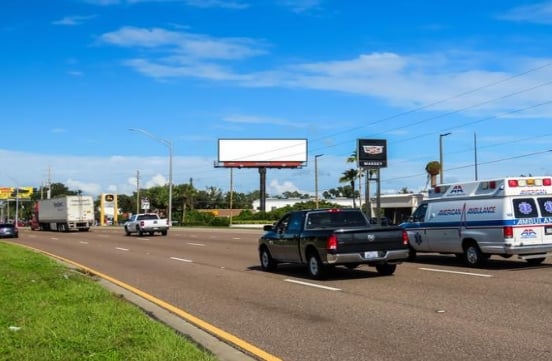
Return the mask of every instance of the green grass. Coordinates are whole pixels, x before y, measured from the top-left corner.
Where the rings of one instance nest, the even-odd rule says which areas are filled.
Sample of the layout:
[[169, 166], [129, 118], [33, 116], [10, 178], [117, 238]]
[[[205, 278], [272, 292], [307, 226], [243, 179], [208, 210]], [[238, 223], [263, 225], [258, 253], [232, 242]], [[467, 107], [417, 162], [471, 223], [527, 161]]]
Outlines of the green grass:
[[40, 254], [12, 245], [0, 242], [0, 360], [37, 361], [62, 360], [113, 360], [136, 361], [158, 360], [215, 361], [215, 357], [172, 329], [150, 318], [139, 308], [112, 294], [88, 277]]

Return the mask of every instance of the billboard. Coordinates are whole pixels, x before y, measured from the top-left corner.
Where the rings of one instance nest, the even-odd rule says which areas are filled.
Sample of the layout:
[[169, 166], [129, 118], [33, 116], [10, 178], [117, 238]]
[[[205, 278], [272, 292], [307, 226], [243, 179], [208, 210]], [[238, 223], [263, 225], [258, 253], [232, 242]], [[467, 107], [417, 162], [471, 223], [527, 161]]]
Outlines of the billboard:
[[358, 148], [357, 152], [358, 156], [358, 166], [364, 168], [383, 168], [387, 167], [387, 141], [379, 139], [358, 139]]
[[30, 199], [33, 193], [33, 187], [0, 187], [0, 200], [17, 199], [15, 198], [22, 199]]
[[218, 166], [224, 167], [251, 168], [265, 167], [286, 168], [298, 168], [304, 166], [307, 161], [307, 139], [218, 139]]

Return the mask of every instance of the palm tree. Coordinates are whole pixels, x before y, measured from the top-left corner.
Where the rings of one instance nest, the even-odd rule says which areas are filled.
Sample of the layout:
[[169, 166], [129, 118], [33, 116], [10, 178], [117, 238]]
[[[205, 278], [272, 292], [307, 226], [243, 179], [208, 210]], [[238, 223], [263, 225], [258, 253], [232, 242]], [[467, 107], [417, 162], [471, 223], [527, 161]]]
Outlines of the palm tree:
[[428, 162], [425, 168], [425, 169], [428, 174], [428, 181], [431, 180], [431, 186], [432, 188], [436, 186], [436, 177], [441, 171], [441, 166], [440, 162], [436, 161], [431, 161], [429, 162]]
[[355, 191], [355, 184], [356, 180], [359, 175], [359, 171], [356, 169], [350, 169], [348, 170], [347, 170], [342, 173], [342, 177], [340, 177], [339, 182], [344, 183], [349, 183], [352, 189], [353, 207], [356, 208]]

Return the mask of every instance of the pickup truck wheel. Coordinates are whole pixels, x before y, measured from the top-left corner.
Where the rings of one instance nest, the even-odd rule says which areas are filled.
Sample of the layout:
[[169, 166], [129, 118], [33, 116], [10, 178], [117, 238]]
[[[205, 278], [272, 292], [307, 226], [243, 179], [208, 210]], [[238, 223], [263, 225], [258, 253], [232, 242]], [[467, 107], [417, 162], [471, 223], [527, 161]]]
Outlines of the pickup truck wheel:
[[326, 274], [326, 270], [318, 255], [314, 252], [310, 252], [307, 257], [307, 262], [309, 275], [313, 278], [316, 279], [321, 279], [325, 278]]
[[167, 230], [163, 230], [165, 231], [161, 231], [161, 235], [164, 236], [166, 236], [168, 232]]
[[124, 228], [126, 236], [130, 236], [131, 232], [130, 233], [128, 229], [125, 225], [125, 228]]
[[395, 272], [397, 265], [395, 264], [383, 263], [385, 264], [380, 264], [376, 265], [376, 269], [379, 274], [383, 276], [389, 276], [393, 274]]
[[262, 270], [266, 272], [274, 271], [275, 270], [277, 265], [266, 246], [260, 250], [260, 262]]

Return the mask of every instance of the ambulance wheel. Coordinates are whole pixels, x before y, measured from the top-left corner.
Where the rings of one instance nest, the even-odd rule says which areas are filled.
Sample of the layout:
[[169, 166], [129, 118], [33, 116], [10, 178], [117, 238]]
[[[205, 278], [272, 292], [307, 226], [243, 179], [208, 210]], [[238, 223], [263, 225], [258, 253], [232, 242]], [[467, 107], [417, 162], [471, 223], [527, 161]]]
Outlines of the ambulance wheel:
[[478, 267], [483, 265], [488, 258], [488, 256], [484, 255], [479, 248], [476, 243], [472, 242], [465, 245], [464, 250], [464, 259], [467, 264], [472, 267]]

